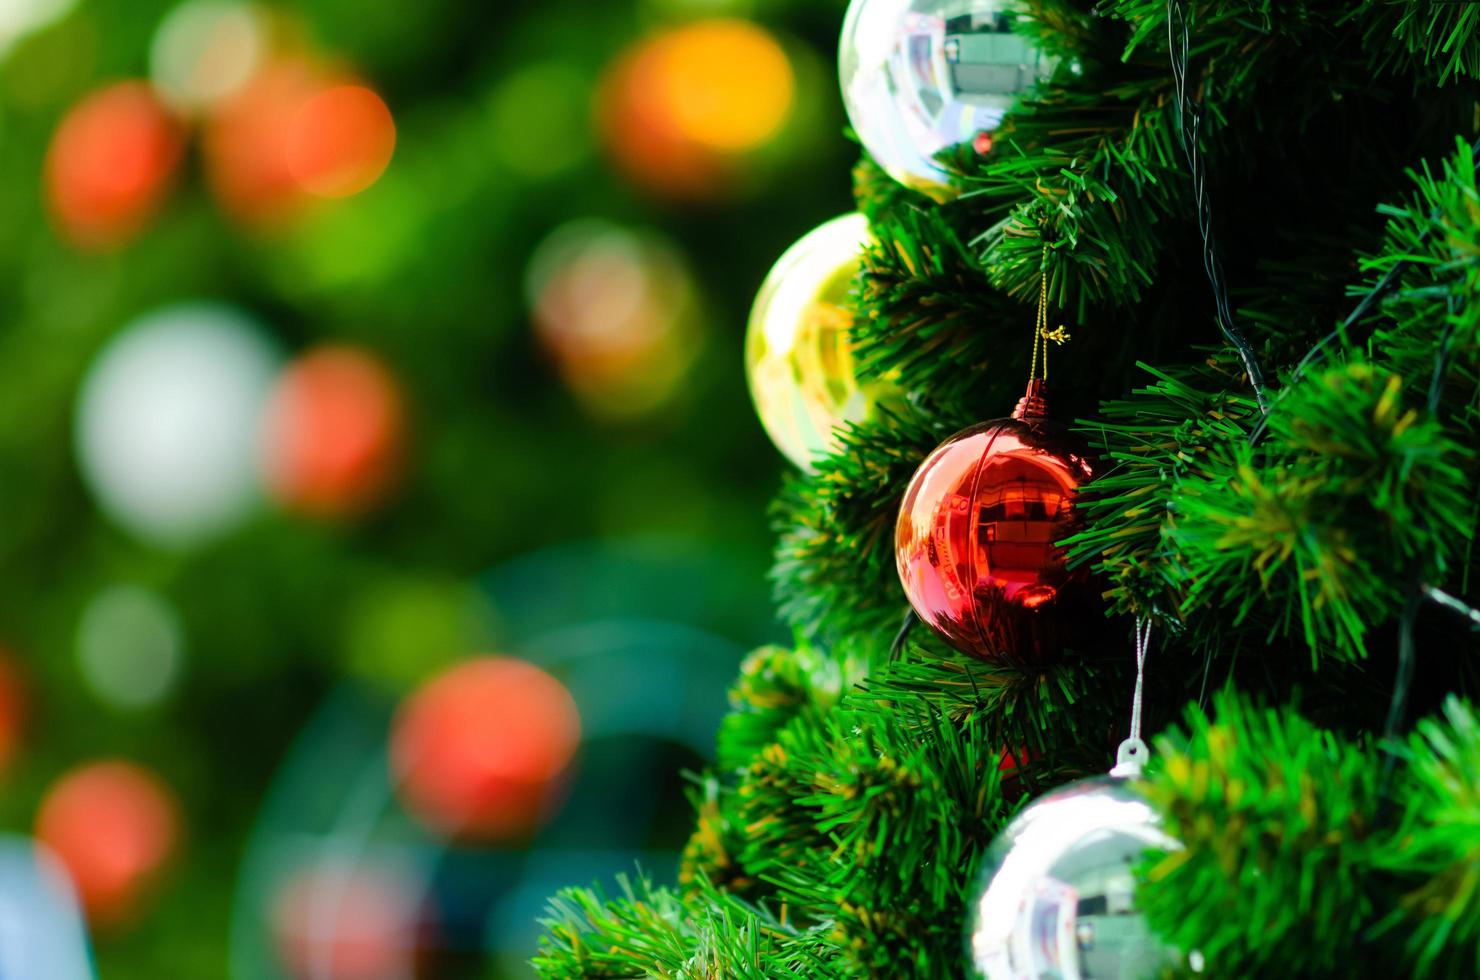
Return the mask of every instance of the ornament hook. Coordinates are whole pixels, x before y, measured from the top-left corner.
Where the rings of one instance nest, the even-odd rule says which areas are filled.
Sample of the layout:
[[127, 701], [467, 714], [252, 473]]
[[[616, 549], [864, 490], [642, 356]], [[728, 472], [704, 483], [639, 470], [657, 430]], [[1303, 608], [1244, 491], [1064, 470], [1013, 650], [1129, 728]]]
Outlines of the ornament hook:
[[1137, 618], [1135, 629], [1136, 679], [1133, 697], [1130, 736], [1120, 744], [1117, 753], [1117, 762], [1110, 772], [1112, 776], [1134, 778], [1140, 775], [1149, 756], [1149, 749], [1141, 737], [1144, 677], [1144, 664], [1150, 641], [1152, 623], [1149, 617], [1143, 616]]
[[[1040, 290], [1033, 336], [1033, 349], [1029, 380], [1030, 386], [1037, 382], [1046, 382], [1048, 371], [1048, 354], [1050, 345], [1062, 346], [1071, 338], [1063, 325], [1050, 330], [1048, 324], [1048, 284], [1047, 280], [1049, 247], [1046, 243], [1042, 251], [1040, 274]], [[1040, 374], [1040, 361], [1042, 369]]]

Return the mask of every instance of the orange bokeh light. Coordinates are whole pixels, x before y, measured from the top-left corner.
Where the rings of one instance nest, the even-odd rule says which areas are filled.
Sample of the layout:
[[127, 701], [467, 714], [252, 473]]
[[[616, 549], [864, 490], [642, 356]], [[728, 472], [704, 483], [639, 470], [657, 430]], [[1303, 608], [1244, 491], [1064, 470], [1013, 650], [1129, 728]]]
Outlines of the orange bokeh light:
[[298, 212], [306, 198], [290, 166], [287, 151], [289, 138], [297, 112], [323, 85], [316, 67], [303, 58], [282, 57], [267, 65], [209, 118], [202, 134], [202, 148], [208, 181], [223, 207], [240, 220], [255, 226], [275, 226]]
[[92, 252], [118, 248], [140, 231], [157, 209], [166, 192], [181, 155], [182, 145], [179, 125], [155, 97], [151, 88], [142, 81], [125, 81], [95, 91], [68, 111], [51, 140], [45, 164], [45, 185], [49, 206], [59, 230], [72, 244]]
[[222, 205], [242, 222], [269, 228], [295, 216], [313, 197], [340, 198], [357, 194], [376, 182], [389, 164], [396, 141], [395, 124], [384, 102], [372, 90], [331, 74], [302, 56], [282, 56], [266, 66], [208, 119], [203, 135], [203, 150], [208, 179]]
[[741, 152], [754, 149], [773, 137], [786, 121], [793, 103], [795, 81], [788, 57], [773, 37], [757, 26], [741, 20], [722, 19], [695, 23], [675, 30], [652, 42], [660, 89], [653, 95], [664, 107], [674, 129], [695, 143], [725, 152]]
[[381, 98], [368, 88], [356, 85], [340, 85], [318, 93], [304, 102], [294, 115], [287, 141], [288, 167], [302, 189], [317, 196], [335, 198], [351, 196], [366, 189], [377, 181], [390, 162], [396, 142], [396, 129], [390, 112]]
[[391, 761], [403, 800], [425, 825], [438, 833], [459, 838], [500, 841], [526, 836], [539, 824], [554, 784], [570, 762], [579, 743], [580, 721], [575, 702], [560, 682], [534, 665], [510, 658], [485, 657], [457, 664], [433, 678], [406, 701], [396, 717], [391, 740]]
[[598, 115], [605, 142], [618, 165], [640, 184], [670, 196], [700, 198], [721, 194], [732, 181], [743, 155], [760, 148], [777, 135], [791, 115], [795, 100], [795, 76], [785, 52], [772, 36], [753, 24], [731, 18], [697, 22], [661, 33], [628, 50], [610, 69], [599, 92]]
[[180, 832], [178, 807], [170, 791], [156, 775], [137, 765], [120, 759], [86, 764], [63, 775], [45, 794], [36, 819], [36, 838], [53, 851], [67, 871], [90, 921], [117, 926], [137, 914], [139, 902], [175, 850]]
[[403, 456], [405, 424], [403, 395], [394, 377], [378, 359], [358, 348], [334, 345], [309, 352], [287, 368], [278, 381], [268, 407], [264, 445], [266, 478], [271, 493], [285, 506], [320, 517], [358, 513], [380, 501], [396, 480]]

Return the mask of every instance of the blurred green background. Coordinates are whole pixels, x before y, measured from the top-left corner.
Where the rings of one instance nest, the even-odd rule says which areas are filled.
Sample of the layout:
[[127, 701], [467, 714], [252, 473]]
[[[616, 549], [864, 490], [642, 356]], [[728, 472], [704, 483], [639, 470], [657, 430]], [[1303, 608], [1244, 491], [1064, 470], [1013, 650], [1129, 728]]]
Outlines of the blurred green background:
[[[842, 4], [817, 0], [544, 0], [536, 2], [313, 0], [261, 6], [153, 0], [0, 1], [0, 641], [18, 678], [0, 727], [20, 734], [3, 773], [3, 828], [31, 835], [43, 800], [66, 771], [101, 758], [126, 758], [154, 773], [179, 802], [183, 834], [166, 871], [91, 938], [101, 977], [227, 977], [232, 923], [249, 835], [294, 743], [327, 770], [364, 761], [313, 747], [310, 721], [344, 691], [381, 714], [455, 659], [497, 651], [535, 658], [564, 681], [555, 628], [629, 614], [691, 628], [737, 652], [776, 635], [767, 611], [768, 503], [781, 467], [753, 414], [740, 361], [745, 314], [768, 265], [805, 230], [850, 208], [850, 163], [831, 61]], [[396, 422], [375, 445], [374, 408], [347, 395], [345, 425], [368, 424], [375, 486], [331, 462], [323, 500], [256, 483], [210, 527], [155, 534], [132, 518], [109, 480], [189, 488], [208, 477], [217, 442], [173, 472], [130, 442], [130, 400], [150, 398], [149, 372], [119, 382], [100, 424], [113, 440], [106, 465], [79, 460], [79, 404], [107, 346], [157, 311], [200, 301], [227, 309], [286, 367], [330, 343], [375, 363]], [[605, 778], [637, 764], [677, 819], [644, 818], [649, 849], [676, 850], [687, 826], [677, 769], [693, 752], [606, 748]], [[502, 952], [453, 938], [433, 921], [414, 956], [418, 976], [493, 976], [516, 970]], [[307, 123], [302, 103], [338, 86], [376, 95], [394, 123], [394, 151], [386, 166], [384, 120], [337, 115], [331, 100]], [[268, 950], [279, 976], [365, 977], [408, 975], [322, 960], [305, 969]], [[439, 857], [470, 880], [501, 845]], [[141, 691], [126, 683], [155, 668], [163, 630], [176, 664]], [[334, 452], [335, 425], [319, 425], [297, 466]], [[646, 671], [642, 640], [608, 675]], [[723, 669], [704, 675], [714, 712], [723, 707]], [[298, 79], [286, 94], [263, 87], [283, 65]], [[606, 791], [575, 789], [566, 806], [589, 806]], [[640, 611], [625, 608], [637, 580], [651, 583]]]

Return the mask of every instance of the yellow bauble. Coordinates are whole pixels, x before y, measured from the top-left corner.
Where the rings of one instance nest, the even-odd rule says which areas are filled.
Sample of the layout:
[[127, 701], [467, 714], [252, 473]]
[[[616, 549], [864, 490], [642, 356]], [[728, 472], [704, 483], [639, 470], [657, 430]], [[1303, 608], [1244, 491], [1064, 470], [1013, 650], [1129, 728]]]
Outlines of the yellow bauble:
[[836, 449], [841, 425], [865, 421], [878, 401], [896, 398], [898, 389], [886, 381], [859, 382], [849, 334], [853, 318], [848, 300], [861, 265], [864, 248], [872, 241], [866, 217], [856, 212], [829, 221], [804, 236], [781, 256], [761, 286], [750, 315], [746, 344], [746, 370], [760, 420], [776, 446], [799, 467], [809, 471], [817, 459]]

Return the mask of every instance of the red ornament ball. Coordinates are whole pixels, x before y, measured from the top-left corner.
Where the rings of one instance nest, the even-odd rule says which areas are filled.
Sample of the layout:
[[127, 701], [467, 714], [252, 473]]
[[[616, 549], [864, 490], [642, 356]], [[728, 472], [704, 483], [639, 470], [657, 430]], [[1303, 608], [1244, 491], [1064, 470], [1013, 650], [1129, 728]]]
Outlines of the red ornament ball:
[[992, 133], [983, 129], [975, 135], [972, 140], [972, 146], [974, 151], [980, 155], [985, 155], [991, 152], [994, 144], [994, 139]]
[[326, 346], [304, 355], [286, 369], [275, 386], [267, 411], [264, 440], [266, 480], [274, 497], [286, 507], [316, 516], [331, 517], [362, 512], [380, 501], [396, 482], [402, 462], [405, 425], [403, 399], [397, 379], [375, 356], [350, 346]]
[[532, 664], [505, 657], [485, 657], [457, 664], [431, 679], [402, 706], [394, 722], [391, 744], [391, 763], [404, 803], [428, 828], [446, 837], [503, 842], [528, 835], [541, 821], [558, 780], [573, 757], [580, 738], [580, 722], [575, 701], [559, 681]]
[[1025, 666], [1047, 664], [1100, 620], [1098, 591], [1087, 568], [1068, 569], [1059, 543], [1080, 527], [1074, 502], [1079, 489], [1094, 476], [1096, 465], [1082, 444], [1064, 427], [1046, 419], [1041, 382], [1034, 382], [1011, 417], [974, 426], [954, 435], [929, 455], [909, 483], [896, 527], [896, 561], [907, 598], [922, 621], [958, 650], [992, 663]]
[[139, 232], [153, 215], [167, 191], [183, 150], [179, 124], [155, 97], [147, 82], [127, 81], [96, 90], [68, 111], [53, 137], [45, 161], [45, 187], [50, 208], [59, 231], [76, 247], [90, 251], [107, 251], [121, 246]]
[[122, 925], [137, 914], [142, 899], [176, 849], [181, 830], [177, 803], [166, 785], [153, 773], [128, 761], [114, 760], [86, 764], [63, 775], [46, 793], [36, 819], [35, 837], [52, 850], [66, 869], [89, 920], [102, 925]]

